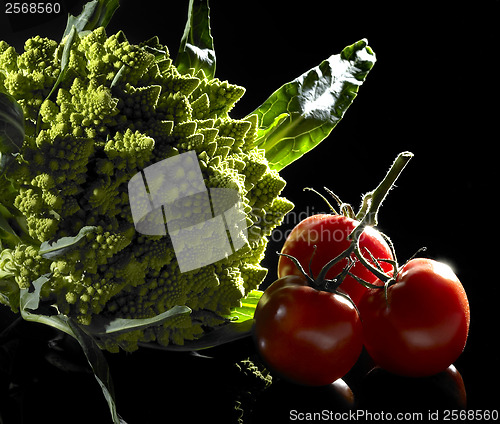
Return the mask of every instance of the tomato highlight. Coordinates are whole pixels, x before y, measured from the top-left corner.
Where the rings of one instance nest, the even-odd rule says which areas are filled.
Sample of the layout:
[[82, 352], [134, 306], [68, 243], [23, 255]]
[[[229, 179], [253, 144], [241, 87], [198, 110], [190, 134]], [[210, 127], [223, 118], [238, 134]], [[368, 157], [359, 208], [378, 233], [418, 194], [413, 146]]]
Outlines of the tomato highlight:
[[341, 295], [316, 290], [306, 285], [306, 279], [291, 275], [277, 280], [265, 292], [256, 310], [254, 334], [258, 351], [267, 365], [284, 379], [299, 384], [313, 386], [327, 385], [344, 376], [356, 362], [361, 352], [363, 343], [361, 321], [353, 304]]
[[361, 299], [358, 305], [363, 325], [364, 344], [369, 354], [378, 365], [386, 370], [399, 375], [414, 377], [429, 376], [444, 371], [460, 356], [466, 344], [470, 322], [470, 312], [468, 300], [462, 284], [449, 266], [431, 259], [417, 258], [409, 261], [399, 272], [393, 284], [388, 287], [386, 297], [383, 290], [369, 289]]

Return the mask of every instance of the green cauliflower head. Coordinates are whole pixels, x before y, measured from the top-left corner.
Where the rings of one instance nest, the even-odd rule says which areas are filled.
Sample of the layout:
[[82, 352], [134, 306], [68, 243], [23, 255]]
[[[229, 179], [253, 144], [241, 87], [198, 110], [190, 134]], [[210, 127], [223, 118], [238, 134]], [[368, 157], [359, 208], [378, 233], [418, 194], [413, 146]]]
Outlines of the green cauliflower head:
[[[57, 89], [48, 97], [60, 73], [64, 45], [38, 36], [26, 41], [24, 53], [19, 54], [4, 42], [0, 42], [0, 90], [13, 96], [22, 107], [25, 119], [26, 136], [19, 155], [0, 178], [0, 193], [10, 206], [9, 213], [27, 233], [22, 240], [3, 240], [0, 277], [9, 291], [0, 298], [15, 310], [19, 305], [12, 294], [16, 288], [25, 289], [41, 276], [49, 276], [41, 291], [41, 299], [53, 302], [61, 312], [88, 326], [98, 316], [108, 318], [151, 318], [177, 305], [185, 305], [192, 309], [192, 314], [173, 317], [160, 325], [119, 335], [102, 342], [107, 350], [135, 350], [138, 342], [155, 341], [163, 345], [182, 344], [203, 334], [205, 330], [223, 323], [225, 315], [264, 280], [267, 270], [260, 266], [269, 235], [293, 205], [279, 195], [286, 183], [277, 172], [270, 169], [263, 151], [254, 147], [258, 123], [257, 115], [236, 121], [228, 116], [233, 105], [244, 93], [244, 89], [215, 78], [207, 79], [202, 71], [180, 74], [170, 58], [167, 48], [154, 39], [139, 45], [130, 44], [122, 31], [108, 37], [103, 27], [77, 38], [71, 46], [68, 65]], [[239, 246], [231, 254], [208, 265], [182, 272], [168, 227], [165, 234], [144, 234], [137, 230], [130, 206], [129, 183], [149, 166], [185, 153], [194, 153], [205, 189], [230, 189], [239, 195], [239, 210], [244, 212], [245, 237], [238, 236]], [[51, 259], [39, 254], [41, 244], [77, 235], [84, 228], [90, 228], [76, 248]], [[182, 183], [188, 176], [178, 175], [178, 185], [169, 180], [162, 182], [182, 192]], [[196, 210], [198, 200], [190, 198], [184, 207]], [[205, 254], [209, 253], [210, 243], [206, 243]]]

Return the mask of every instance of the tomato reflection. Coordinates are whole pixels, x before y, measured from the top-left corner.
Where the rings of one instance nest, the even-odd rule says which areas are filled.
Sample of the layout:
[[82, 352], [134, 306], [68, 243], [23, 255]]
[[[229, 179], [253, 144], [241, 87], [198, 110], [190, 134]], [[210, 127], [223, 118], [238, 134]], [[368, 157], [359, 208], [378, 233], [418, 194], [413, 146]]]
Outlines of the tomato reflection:
[[403, 377], [392, 374], [378, 367], [373, 368], [365, 377], [359, 387], [358, 400], [358, 407], [362, 408], [382, 410], [428, 410], [432, 408], [447, 409], [465, 409], [467, 402], [465, 386], [461, 374], [452, 364], [449, 368], [439, 374], [422, 378], [415, 378]]
[[355, 408], [355, 400], [354, 395], [351, 389], [344, 380], [338, 379], [333, 383], [325, 386], [315, 387], [302, 386], [280, 380], [275, 380], [271, 386], [257, 398], [256, 407], [252, 414], [251, 423], [276, 423], [289, 422], [290, 415], [294, 410], [298, 413], [303, 412], [312, 413], [326, 410], [333, 411], [345, 411]]

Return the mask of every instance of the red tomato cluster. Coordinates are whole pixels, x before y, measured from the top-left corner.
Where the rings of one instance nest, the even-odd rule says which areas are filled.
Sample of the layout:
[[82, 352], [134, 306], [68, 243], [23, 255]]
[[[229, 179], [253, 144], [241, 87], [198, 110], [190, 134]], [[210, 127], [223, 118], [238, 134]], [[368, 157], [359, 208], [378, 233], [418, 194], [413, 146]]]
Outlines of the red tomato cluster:
[[[342, 215], [318, 214], [305, 219], [295, 226], [287, 238], [281, 253], [290, 255], [297, 259], [304, 269], [309, 269], [309, 265], [314, 276], [318, 275], [323, 267], [333, 258], [345, 251], [350, 245], [349, 236], [360, 222]], [[380, 233], [372, 227], [366, 227], [360, 237], [360, 247], [364, 257], [373, 264], [372, 256], [378, 259], [389, 260], [394, 259], [389, 246]], [[356, 304], [367, 289], [348, 274], [342, 283], [342, 291], [349, 295], [352, 300]], [[278, 278], [290, 275], [303, 275], [299, 269], [288, 257], [280, 256], [278, 264]], [[368, 270], [361, 262], [357, 262], [350, 270], [350, 273], [372, 284], [377, 283], [377, 277]], [[347, 264], [347, 257], [337, 263], [328, 270], [326, 277], [333, 278], [340, 274]], [[392, 266], [386, 262], [380, 262], [381, 268], [386, 272], [391, 272]], [[351, 259], [355, 259], [354, 254], [350, 254]]]
[[[328, 384], [345, 375], [356, 362], [364, 346], [376, 364], [390, 372], [406, 376], [429, 376], [445, 370], [455, 361], [464, 349], [468, 335], [470, 316], [468, 300], [462, 285], [449, 266], [430, 259], [413, 259], [397, 270], [391, 263], [394, 259], [388, 244], [382, 235], [371, 227], [366, 227], [359, 240], [359, 248], [364, 258], [387, 276], [387, 281], [382, 281], [352, 254], [332, 266], [322, 287], [310, 283], [330, 260], [348, 249], [352, 242], [349, 237], [359, 221], [340, 215], [316, 215], [306, 219], [294, 227], [281, 252], [297, 259], [303, 269], [309, 269], [313, 277], [304, 275], [289, 257], [281, 256], [278, 268], [278, 279], [264, 292], [255, 312], [255, 339], [259, 353], [270, 368], [286, 379], [296, 383], [316, 386]], [[334, 280], [350, 263], [349, 272], [337, 288]], [[329, 291], [329, 284], [334, 284], [334, 288]]]

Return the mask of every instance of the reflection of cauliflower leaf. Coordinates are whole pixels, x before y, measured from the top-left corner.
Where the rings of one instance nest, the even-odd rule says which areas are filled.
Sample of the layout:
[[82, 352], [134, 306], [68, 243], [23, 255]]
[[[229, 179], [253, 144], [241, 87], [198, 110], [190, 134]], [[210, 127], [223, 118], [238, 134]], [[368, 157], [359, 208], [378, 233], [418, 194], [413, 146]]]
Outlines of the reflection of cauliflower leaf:
[[[25, 117], [26, 136], [19, 154], [0, 178], [0, 194], [12, 201], [10, 207], [0, 211], [25, 237], [2, 237], [0, 264], [1, 301], [16, 309], [20, 304], [15, 295], [17, 288], [29, 288], [31, 283], [43, 275], [49, 276], [41, 291], [42, 300], [53, 300], [60, 312], [74, 318], [81, 324], [90, 324], [97, 315], [110, 318], [147, 318], [155, 316], [177, 305], [185, 305], [192, 309], [192, 314], [172, 317], [159, 326], [128, 332], [106, 339], [106, 348], [134, 350], [141, 341], [180, 344], [223, 322], [223, 317], [263, 280], [266, 270], [259, 265], [270, 233], [292, 206], [286, 199], [278, 197], [285, 184], [277, 172], [270, 169], [263, 151], [255, 148], [258, 121], [255, 115], [242, 120], [231, 119], [228, 113], [244, 92], [243, 88], [215, 79], [207, 79], [202, 71], [180, 74], [170, 58], [167, 49], [153, 40], [141, 46], [130, 44], [122, 31], [108, 37], [103, 27], [76, 36], [71, 45], [68, 64], [56, 89], [47, 99], [60, 73], [65, 39], [61, 44], [38, 36], [26, 41], [24, 53], [19, 54], [4, 42], [0, 42], [0, 90], [11, 94], [22, 107]], [[243, 247], [224, 260], [181, 274], [169, 236], [146, 236], [135, 231], [130, 208], [127, 186], [132, 177], [149, 165], [188, 151], [196, 152], [205, 184], [209, 188], [230, 188], [238, 191], [246, 216], [248, 238]], [[84, 227], [92, 227], [75, 248], [51, 258], [39, 255], [40, 244], [77, 235]]]

